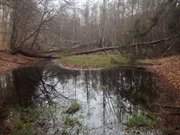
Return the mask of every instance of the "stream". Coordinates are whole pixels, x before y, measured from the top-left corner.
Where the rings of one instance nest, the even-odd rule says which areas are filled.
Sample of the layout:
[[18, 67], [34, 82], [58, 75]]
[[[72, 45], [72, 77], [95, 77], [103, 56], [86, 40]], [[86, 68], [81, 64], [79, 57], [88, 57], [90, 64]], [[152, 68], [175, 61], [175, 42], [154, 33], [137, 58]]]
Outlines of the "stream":
[[137, 135], [161, 135], [162, 133], [158, 126], [155, 128], [146, 127], [134, 128], [129, 128], [134, 124], [129, 121], [138, 114], [150, 117], [152, 113], [158, 110], [154, 105], [159, 99], [160, 94], [158, 92], [157, 79], [153, 74], [141, 69], [122, 69], [118, 68], [106, 70], [92, 71], [89, 70], [85, 71], [78, 71], [62, 69], [60, 66], [51, 64], [44, 66], [35, 66], [17, 69], [7, 73], [0, 75], [0, 120], [1, 118], [0, 127], [0, 135], [12, 134], [13, 135]]

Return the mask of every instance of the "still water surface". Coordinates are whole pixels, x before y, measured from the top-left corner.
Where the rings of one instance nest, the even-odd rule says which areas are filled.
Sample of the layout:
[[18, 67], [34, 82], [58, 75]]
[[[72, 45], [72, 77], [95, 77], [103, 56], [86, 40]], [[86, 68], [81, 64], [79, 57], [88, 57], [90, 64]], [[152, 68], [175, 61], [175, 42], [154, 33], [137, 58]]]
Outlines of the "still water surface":
[[[159, 135], [160, 133], [156, 130], [150, 129], [139, 132], [131, 131], [133, 132], [127, 131], [127, 124], [128, 120], [133, 114], [142, 113], [153, 111], [152, 105], [158, 98], [157, 87], [155, 82], [156, 78], [150, 73], [143, 70], [135, 69], [117, 69], [97, 71], [76, 71], [63, 69], [55, 65], [53, 66], [38, 67], [33, 67], [18, 69], [0, 76], [0, 106], [12, 107], [19, 106], [23, 108], [34, 106], [37, 108], [49, 108], [48, 116], [44, 117], [43, 113], [47, 113], [47, 111], [42, 111], [40, 116], [38, 117], [39, 123], [34, 127], [45, 131], [37, 134], [58, 135], [74, 134], [87, 135], [132, 135], [136, 134], [149, 135]], [[78, 119], [78, 126], [74, 126], [70, 128], [64, 126], [63, 119], [68, 116]], [[74, 114], [68, 115], [64, 113], [73, 102], [77, 102], [80, 106], [80, 110]], [[0, 118], [7, 121], [8, 116]], [[0, 126], [2, 126], [4, 122], [1, 122]], [[10, 111], [7, 115], [11, 115]], [[0, 130], [3, 134], [3, 129]]]

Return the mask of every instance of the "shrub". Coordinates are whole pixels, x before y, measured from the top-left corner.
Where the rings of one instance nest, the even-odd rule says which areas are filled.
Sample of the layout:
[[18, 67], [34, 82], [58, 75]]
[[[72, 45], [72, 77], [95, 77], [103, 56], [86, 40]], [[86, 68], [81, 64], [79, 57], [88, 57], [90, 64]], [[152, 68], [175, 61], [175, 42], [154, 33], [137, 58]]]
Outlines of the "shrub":
[[136, 128], [141, 127], [147, 127], [152, 128], [156, 125], [157, 121], [155, 117], [150, 115], [146, 115], [141, 113], [139, 114], [135, 114], [129, 118], [128, 123], [127, 121], [127, 126], [131, 128], [134, 127], [138, 127]]

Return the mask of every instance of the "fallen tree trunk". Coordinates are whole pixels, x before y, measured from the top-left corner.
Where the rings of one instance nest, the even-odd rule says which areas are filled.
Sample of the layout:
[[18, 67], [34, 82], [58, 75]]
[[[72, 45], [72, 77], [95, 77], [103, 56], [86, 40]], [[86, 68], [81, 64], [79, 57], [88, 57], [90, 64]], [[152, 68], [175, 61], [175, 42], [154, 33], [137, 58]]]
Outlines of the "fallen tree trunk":
[[100, 52], [114, 50], [121, 48], [119, 47], [107, 47], [105, 48], [99, 48], [87, 51], [77, 52], [76, 53], [72, 53], [72, 55], [77, 55], [88, 54]]
[[56, 59], [61, 57], [59, 57], [48, 55], [43, 55], [31, 52], [29, 52], [21, 50], [17, 50], [13, 53], [16, 54], [20, 54], [28, 57], [39, 58], [52, 59]]
[[177, 34], [177, 35], [170, 37], [162, 39], [149, 42], [146, 42], [134, 44], [130, 45], [130, 47], [136, 47], [139, 46], [137, 47], [142, 46], [150, 46], [160, 44], [160, 43], [172, 40], [180, 36], [180, 34]]
[[45, 51], [41, 51], [38, 53], [45, 54], [56, 53], [63, 52], [63, 50], [61, 49], [56, 49], [58, 50], [55, 49], [53, 50]]
[[127, 46], [122, 46], [118, 47], [120, 46], [111, 47], [99, 48], [87, 51], [77, 52], [71, 54], [73, 55], [79, 55], [88, 54], [100, 52], [107, 51], [119, 50], [123, 50], [132, 48], [141, 47], [149, 47], [156, 46], [161, 43], [172, 40], [180, 36], [180, 34], [177, 35], [172, 37], [170, 37], [159, 40], [148, 42], [146, 42], [134, 44]]

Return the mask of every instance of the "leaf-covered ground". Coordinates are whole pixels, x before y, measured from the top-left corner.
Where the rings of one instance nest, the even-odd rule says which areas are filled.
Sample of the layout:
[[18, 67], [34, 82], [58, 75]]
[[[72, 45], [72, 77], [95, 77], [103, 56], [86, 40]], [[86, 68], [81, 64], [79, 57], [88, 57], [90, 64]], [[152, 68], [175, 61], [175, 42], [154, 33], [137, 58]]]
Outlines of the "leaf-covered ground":
[[20, 55], [12, 55], [8, 53], [2, 52], [0, 52], [0, 73], [15, 69], [16, 68], [26, 66], [28, 66], [38, 61], [39, 60], [35, 59], [27, 57]]
[[176, 56], [173, 56], [165, 58], [156, 59], [152, 60], [146, 60], [151, 62], [155, 65], [149, 67], [149, 69], [156, 73], [157, 74], [158, 74], [161, 79], [165, 81], [164, 84], [165, 85], [167, 85], [167, 83], [171, 84], [176, 90], [180, 90], [180, 55]]
[[180, 112], [179, 114], [180, 106], [180, 54], [179, 56], [175, 56], [157, 59], [151, 60], [146, 60], [143, 62], [147, 63], [151, 63], [151, 66], [146, 67], [151, 71], [155, 73], [159, 77], [158, 81], [159, 83], [160, 89], [156, 89], [158, 90], [160, 94], [157, 101], [156, 102], [157, 108], [155, 109], [159, 108], [158, 112], [157, 110], [157, 115], [160, 116], [161, 119], [160, 126], [165, 134], [172, 135], [180, 135]]

